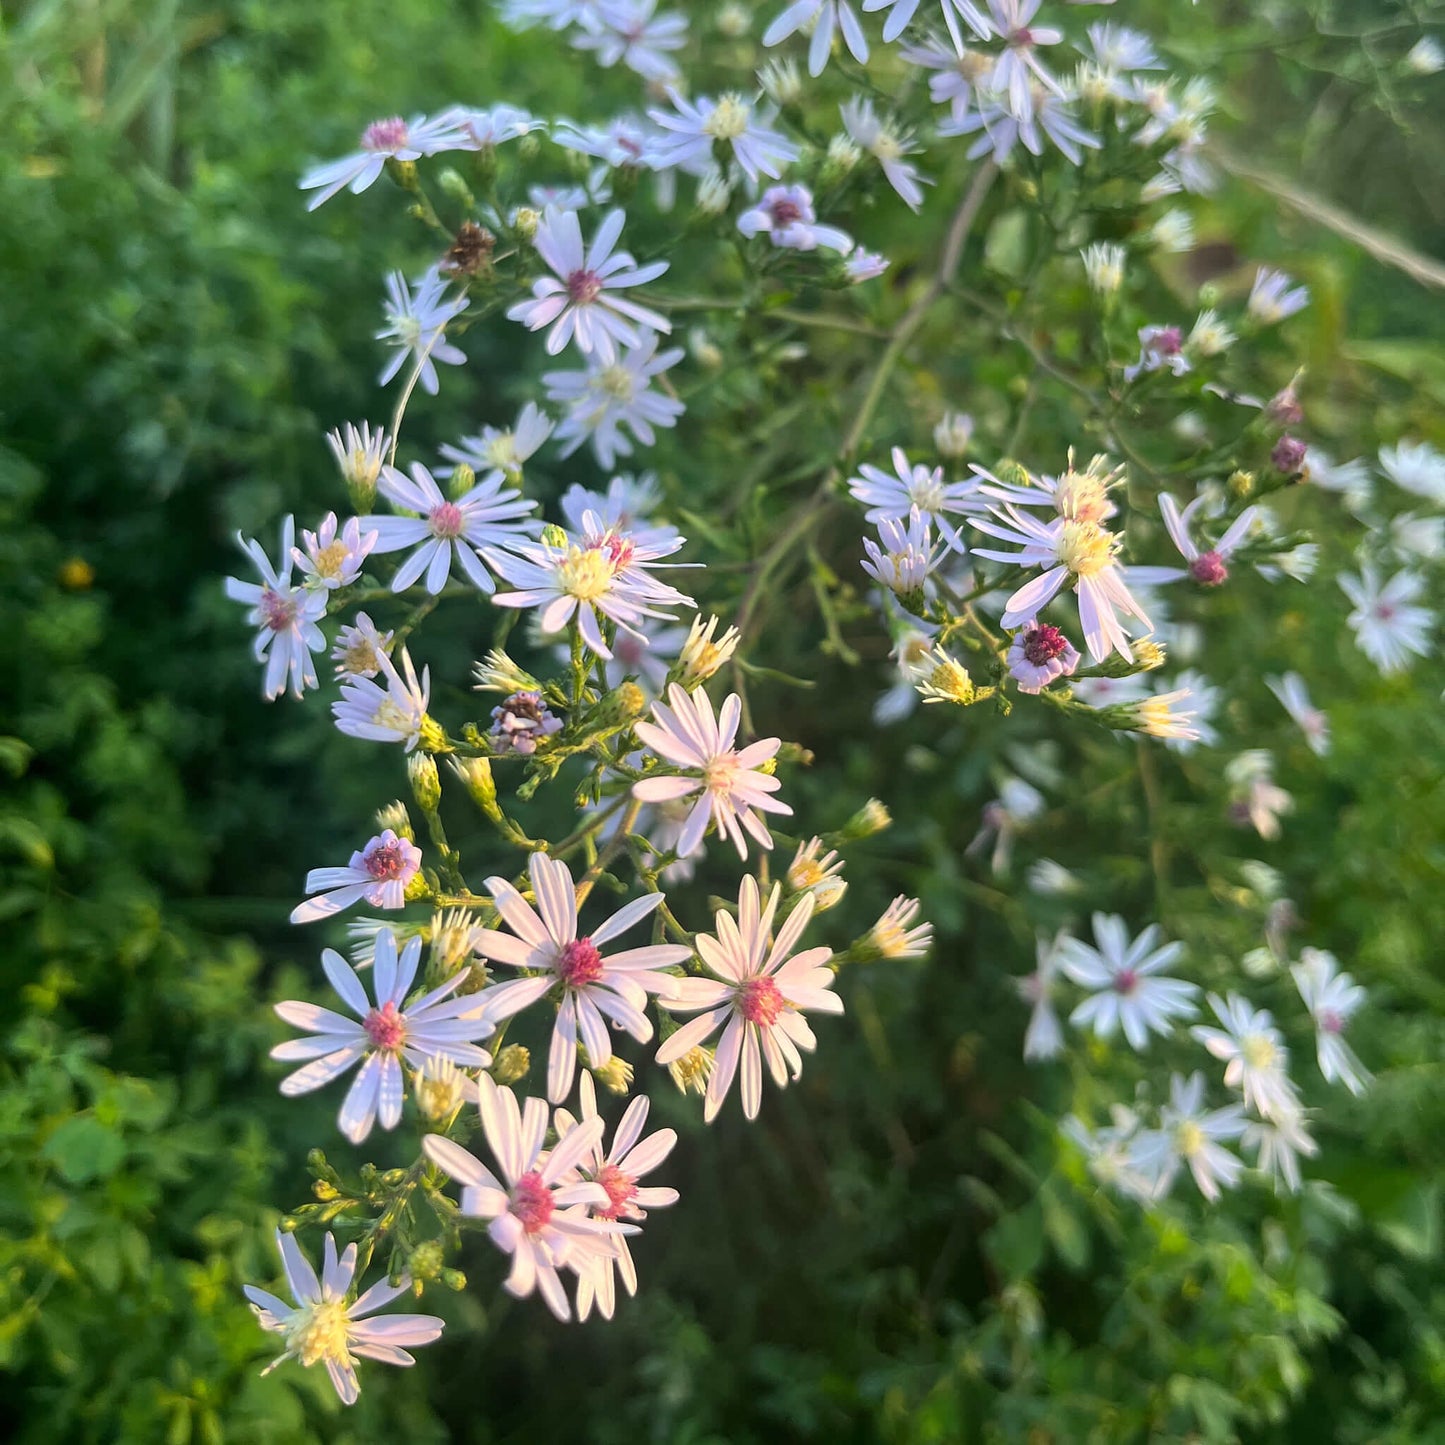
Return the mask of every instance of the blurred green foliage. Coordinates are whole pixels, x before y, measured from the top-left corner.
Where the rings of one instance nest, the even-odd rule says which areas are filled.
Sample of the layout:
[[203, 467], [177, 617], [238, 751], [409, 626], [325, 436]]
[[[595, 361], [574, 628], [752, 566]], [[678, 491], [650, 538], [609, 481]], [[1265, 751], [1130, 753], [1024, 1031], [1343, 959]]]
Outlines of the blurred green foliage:
[[[1298, 811], [1268, 860], [1285, 874], [1311, 943], [1336, 950], [1373, 994], [1356, 1044], [1380, 1076], [1367, 1098], [1331, 1110], [1312, 1187], [1290, 1204], [1139, 1212], [1098, 1194], [1075, 1159], [1054, 1160], [1053, 1116], [1087, 1095], [1088, 1080], [1024, 1075], [1019, 945], [961, 855], [1008, 743], [987, 721], [950, 735], [919, 721], [876, 735], [862, 693], [836, 658], [808, 659], [828, 708], [783, 697], [819, 763], [790, 799], [822, 817], [839, 789], [886, 796], [899, 822], [860, 862], [849, 903], [863, 923], [895, 890], [917, 891], [941, 933], [935, 957], [856, 978], [828, 1067], [770, 1102], [758, 1126], [686, 1127], [671, 1170], [687, 1196], [638, 1249], [645, 1287], [614, 1324], [567, 1328], [495, 1291], [497, 1260], [478, 1254], [473, 1288], [416, 1370], [371, 1379], [348, 1414], [313, 1372], [257, 1373], [271, 1352], [239, 1296], [240, 1281], [273, 1276], [269, 1231], [333, 1105], [281, 1103], [264, 1052], [277, 1035], [266, 1006], [311, 953], [283, 927], [304, 867], [341, 849], [375, 800], [316, 707], [268, 713], [220, 577], [234, 565], [229, 534], [285, 510], [330, 504], [322, 429], [371, 405], [379, 271], [411, 256], [402, 222], [371, 206], [364, 233], [341, 205], [306, 216], [294, 180], [307, 159], [339, 152], [365, 117], [462, 99], [600, 116], [628, 91], [541, 35], [508, 35], [481, 4], [36, 1], [11, 8], [1, 34], [0, 421], [0, 916], [8, 1016], [0, 1041], [0, 1356], [13, 1438], [29, 1441], [557, 1440], [608, 1442], [1287, 1440], [1412, 1443], [1445, 1435], [1445, 989], [1438, 949], [1445, 932], [1445, 726], [1435, 694], [1411, 680], [1384, 681], [1337, 639], [1343, 606], [1257, 620], [1258, 666], [1327, 674], [1336, 750], [1316, 765], [1259, 688], [1244, 720], [1276, 744]], [[1419, 3], [1160, 4], [1138, 7], [1175, 54], [1225, 79], [1231, 148], [1427, 251], [1442, 233], [1440, 107], [1399, 82], [1397, 59], [1435, 10]], [[1288, 264], [1314, 287], [1312, 363], [1327, 378], [1314, 430], [1349, 455], [1405, 428], [1440, 441], [1445, 368], [1438, 307], [1413, 282], [1264, 190], [1231, 183], [1209, 209], [1203, 235]], [[1217, 864], [1239, 849], [1189, 785], [1203, 759], [1165, 770], [1162, 806], [1115, 799], [1105, 828], [1045, 844], [1112, 906], [1151, 906], [1129, 831], [1153, 827], [1171, 859], [1168, 928], [1202, 952], [1234, 948], [1251, 895]], [[424, 411], [438, 436], [508, 415], [509, 358], [486, 354]], [[972, 362], [967, 403], [983, 414], [1014, 385], [1022, 357], [1003, 347]], [[769, 661], [789, 668], [798, 649], [780, 626]], [[822, 536], [821, 555], [844, 557], [847, 538]]]

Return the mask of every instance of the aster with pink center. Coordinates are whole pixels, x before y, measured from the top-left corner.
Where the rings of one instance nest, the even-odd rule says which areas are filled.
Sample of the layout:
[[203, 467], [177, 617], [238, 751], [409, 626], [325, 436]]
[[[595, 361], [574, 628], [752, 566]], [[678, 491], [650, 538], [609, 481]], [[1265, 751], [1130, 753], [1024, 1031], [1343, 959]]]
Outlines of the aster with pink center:
[[424, 575], [426, 590], [433, 595], [440, 593], [448, 581], [453, 557], [474, 586], [489, 594], [495, 590], [495, 581], [482, 560], [481, 547], [503, 544], [539, 530], [537, 522], [524, 520], [537, 504], [506, 484], [501, 469], [487, 473], [455, 500], [446, 497], [427, 468], [415, 462], [409, 479], [395, 467], [382, 467], [379, 492], [399, 508], [422, 514], [418, 517], [374, 515], [360, 519], [363, 526], [376, 532], [375, 549], [380, 555], [415, 546], [416, 550], [400, 567], [392, 583], [393, 592], [402, 592]]
[[[617, 1126], [610, 1149], [604, 1151], [600, 1136], [577, 1166], [578, 1177], [601, 1185], [607, 1194], [608, 1204], [589, 1207], [593, 1219], [639, 1223], [647, 1218], [647, 1210], [671, 1206], [680, 1196], [675, 1188], [643, 1185], [638, 1181], [665, 1161], [677, 1142], [677, 1133], [668, 1127], [642, 1138], [650, 1108], [648, 1097], [640, 1095], [632, 1099]], [[577, 1316], [586, 1321], [594, 1304], [605, 1319], [613, 1318], [616, 1298], [614, 1264], [629, 1295], [636, 1296], [637, 1272], [624, 1236], [606, 1240], [592, 1271], [579, 1273], [577, 1289]], [[595, 1087], [591, 1075], [584, 1072], [580, 1084], [581, 1122], [585, 1124], [598, 1118]], [[567, 1110], [557, 1110], [558, 1134], [564, 1134], [574, 1126]]]
[[1178, 942], [1157, 946], [1162, 935], [1157, 925], [1149, 925], [1132, 943], [1121, 917], [1094, 913], [1092, 925], [1097, 948], [1065, 935], [1057, 947], [1060, 966], [1070, 979], [1094, 992], [1073, 1010], [1069, 1021], [1076, 1026], [1090, 1025], [1100, 1038], [1109, 1039], [1120, 1027], [1130, 1045], [1138, 1051], [1147, 1046], [1150, 1032], [1166, 1036], [1172, 1031], [1174, 1018], [1194, 1016], [1196, 1008], [1191, 998], [1200, 990], [1191, 982], [1155, 976], [1184, 952]]
[[554, 275], [540, 278], [533, 284], [533, 299], [510, 306], [506, 314], [534, 331], [550, 326], [545, 349], [554, 356], [575, 339], [579, 351], [586, 356], [596, 355], [605, 364], [615, 361], [618, 346], [637, 347], [641, 342], [638, 326], [664, 334], [672, 330], [667, 318], [616, 293], [654, 280], [668, 270], [669, 262], [659, 261], [640, 267], [627, 251], [613, 251], [627, 217], [620, 208], [607, 213], [589, 247], [585, 248], [576, 212], [548, 208], [537, 228], [533, 244]]
[[299, 699], [307, 688], [316, 688], [319, 684], [311, 654], [324, 650], [327, 643], [317, 623], [327, 610], [326, 590], [293, 586], [291, 581], [294, 558], [294, 518], [288, 515], [282, 524], [280, 566], [274, 568], [259, 543], [238, 533], [237, 541], [251, 559], [262, 579], [258, 585], [227, 577], [225, 585], [226, 596], [251, 607], [249, 621], [259, 629], [253, 650], [257, 661], [265, 663], [262, 694], [270, 701], [286, 690], [289, 676], [292, 694]]
[[364, 1060], [337, 1117], [342, 1134], [353, 1143], [362, 1143], [378, 1120], [384, 1129], [393, 1129], [401, 1119], [404, 1092], [403, 1060], [419, 1072], [429, 1059], [442, 1058], [464, 1069], [488, 1068], [492, 1056], [473, 1041], [493, 1033], [494, 1023], [483, 1016], [480, 995], [453, 996], [469, 974], [464, 969], [407, 1006], [404, 1002], [418, 971], [423, 939], [413, 936], [398, 955], [396, 937], [388, 927], [376, 933], [372, 980], [374, 1004], [355, 971], [340, 954], [327, 948], [321, 956], [326, 976], [355, 1019], [323, 1007], [299, 1001], [278, 1002], [274, 1010], [285, 1021], [314, 1035], [276, 1045], [270, 1057], [286, 1062], [309, 1060], [282, 1081], [280, 1093], [290, 1098], [324, 1086], [358, 1062]]
[[781, 743], [778, 738], [762, 739], [739, 751], [733, 747], [742, 713], [739, 695], [730, 693], [718, 715], [701, 687], [690, 694], [676, 682], [669, 689], [669, 706], [657, 701], [652, 708], [656, 723], [640, 722], [634, 726], [639, 740], [666, 762], [688, 771], [686, 776], [649, 776], [634, 784], [633, 795], [642, 801], [660, 803], [683, 799], [699, 793], [677, 845], [678, 857], [687, 857], [698, 849], [710, 822], [715, 822], [719, 832], [732, 840], [741, 858], [748, 854], [744, 830], [763, 848], [772, 848], [772, 838], [758, 811], [792, 815], [791, 807], [770, 796], [782, 786], [776, 778], [758, 770], [761, 764], [774, 757]]
[[289, 1359], [297, 1359], [305, 1368], [323, 1362], [341, 1403], [351, 1406], [360, 1395], [355, 1362], [360, 1357], [406, 1367], [416, 1362], [407, 1349], [438, 1339], [445, 1325], [439, 1317], [417, 1314], [395, 1314], [382, 1319], [367, 1318], [411, 1289], [411, 1280], [405, 1274], [393, 1285], [384, 1278], [348, 1304], [357, 1261], [357, 1244], [351, 1243], [339, 1256], [332, 1233], [325, 1235], [323, 1267], [319, 1278], [292, 1235], [278, 1230], [276, 1239], [294, 1306], [264, 1289], [249, 1285], [242, 1287], [262, 1329], [284, 1335], [286, 1350], [261, 1372], [264, 1376]]
[[1098, 522], [1060, 518], [1046, 523], [1010, 504], [993, 510], [993, 519], [971, 519], [973, 527], [1018, 547], [1017, 553], [974, 547], [972, 554], [1029, 568], [1044, 567], [1044, 572], [1008, 597], [1001, 623], [1010, 629], [1037, 615], [1070, 582], [1078, 600], [1080, 621], [1091, 658], [1100, 662], [1114, 650], [1132, 661], [1132, 653], [1119, 613], [1136, 618], [1152, 631], [1152, 624], [1126, 586], [1117, 561], [1118, 539]]
[[774, 938], [771, 932], [782, 889], [775, 883], [763, 908], [756, 879], [746, 876], [741, 885], [737, 919], [721, 910], [716, 916], [716, 935], [699, 934], [694, 940], [699, 956], [718, 981], [699, 978], [675, 979], [673, 991], [658, 1000], [670, 1012], [700, 1013], [668, 1038], [657, 1053], [657, 1063], [669, 1065], [722, 1029], [704, 1100], [704, 1120], [714, 1120], [740, 1068], [742, 1106], [747, 1119], [755, 1119], [760, 1108], [763, 1061], [780, 1089], [801, 1076], [801, 1051], [814, 1051], [817, 1041], [802, 1012], [843, 1013], [844, 1003], [833, 990], [837, 978], [827, 964], [832, 952], [825, 946], [792, 953], [815, 909], [814, 894], [802, 893]]
[[479, 1107], [483, 1133], [500, 1172], [496, 1174], [465, 1148], [441, 1134], [426, 1134], [422, 1146], [428, 1158], [463, 1187], [459, 1206], [462, 1216], [489, 1220], [488, 1233], [495, 1245], [513, 1258], [505, 1289], [520, 1299], [537, 1290], [558, 1319], [570, 1319], [570, 1304], [557, 1270], [566, 1265], [581, 1273], [595, 1270], [598, 1251], [636, 1226], [588, 1216], [588, 1207], [608, 1207], [610, 1198], [602, 1183], [576, 1178], [577, 1167], [599, 1144], [604, 1126], [600, 1117], [566, 1127], [567, 1116], [558, 1114], [558, 1142], [544, 1155], [549, 1108], [540, 1098], [529, 1097], [520, 1110], [513, 1091], [484, 1074], [479, 1081]]
[[307, 201], [307, 209], [312, 211], [346, 187], [355, 195], [365, 191], [379, 178], [388, 159], [411, 161], [447, 150], [472, 148], [453, 111], [431, 119], [419, 113], [408, 120], [399, 117], [382, 118], [369, 124], [361, 135], [359, 152], [315, 167], [305, 173], [299, 183], [299, 188], [318, 192]]
[[1009, 670], [1022, 693], [1037, 695], [1043, 688], [1062, 676], [1073, 675], [1081, 656], [1060, 630], [1031, 617], [1013, 637], [1007, 656]]
[[818, 224], [811, 193], [805, 186], [795, 185], [773, 186], [765, 191], [759, 203], [741, 215], [738, 221], [738, 230], [748, 238], [765, 233], [776, 248], [811, 251], [821, 246], [846, 255], [855, 246], [852, 238], [838, 228]]
[[315, 895], [292, 911], [290, 922], [300, 924], [330, 917], [357, 902], [364, 900], [372, 907], [398, 909], [404, 906], [406, 888], [419, 869], [422, 851], [411, 841], [388, 829], [373, 838], [360, 850], [353, 853], [347, 867], [313, 869], [307, 874], [306, 891]]
[[578, 903], [571, 873], [566, 864], [535, 851], [528, 860], [535, 910], [506, 879], [491, 877], [485, 883], [511, 934], [484, 928], [475, 931], [472, 946], [495, 963], [528, 971], [528, 976], [488, 987], [481, 996], [490, 1020], [506, 1019], [560, 989], [560, 1000], [548, 1058], [548, 1096], [554, 1104], [566, 1099], [572, 1089], [579, 1041], [586, 1047], [590, 1066], [603, 1067], [612, 1057], [608, 1020], [645, 1044], [652, 1036], [652, 1024], [644, 1013], [648, 994], [669, 989], [676, 980], [658, 971], [682, 963], [692, 955], [686, 946], [665, 944], [629, 949], [603, 957], [600, 947], [649, 917], [664, 899], [658, 892], [631, 901], [588, 935], [578, 937]]
[[1204, 587], [1215, 587], [1223, 584], [1229, 577], [1228, 561], [1252, 530], [1259, 508], [1248, 506], [1233, 522], [1213, 546], [1201, 549], [1191, 534], [1191, 523], [1205, 500], [1202, 494], [1194, 498], [1181, 512], [1173, 497], [1166, 492], [1159, 495], [1160, 511], [1172, 541], [1188, 564], [1186, 569], [1166, 568], [1151, 569], [1154, 581], [1180, 580], [1187, 577]]

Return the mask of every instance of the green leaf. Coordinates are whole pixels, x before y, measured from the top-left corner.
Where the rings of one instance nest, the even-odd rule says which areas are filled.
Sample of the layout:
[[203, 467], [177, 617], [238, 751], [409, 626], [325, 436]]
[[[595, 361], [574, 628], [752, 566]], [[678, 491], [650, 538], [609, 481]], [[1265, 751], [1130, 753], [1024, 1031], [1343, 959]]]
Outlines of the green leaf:
[[113, 1174], [125, 1157], [125, 1144], [120, 1134], [87, 1115], [79, 1115], [66, 1120], [55, 1129], [42, 1148], [41, 1155], [55, 1165], [62, 1178], [71, 1183], [82, 1183]]

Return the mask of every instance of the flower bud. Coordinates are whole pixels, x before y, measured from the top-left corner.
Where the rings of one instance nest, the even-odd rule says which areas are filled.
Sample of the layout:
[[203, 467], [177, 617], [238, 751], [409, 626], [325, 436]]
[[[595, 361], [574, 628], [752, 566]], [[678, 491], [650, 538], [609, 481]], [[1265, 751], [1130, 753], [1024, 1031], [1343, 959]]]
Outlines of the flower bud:
[[450, 747], [444, 729], [431, 715], [424, 715], [419, 730], [419, 745], [422, 752], [429, 754], [449, 751]]
[[412, 754], [407, 761], [408, 774], [414, 798], [423, 812], [427, 814], [434, 813], [439, 805], [441, 794], [441, 786], [435, 760], [430, 754], [418, 751]]
[[488, 759], [484, 757], [453, 758], [449, 758], [449, 767], [463, 784], [474, 802], [487, 817], [494, 820], [500, 817], [495, 782]]
[[417, 1105], [424, 1118], [431, 1123], [440, 1124], [451, 1118], [462, 1106], [466, 1098], [466, 1078], [450, 1060], [429, 1055], [422, 1070], [414, 1076], [414, 1089]]
[[496, 1083], [504, 1086], [513, 1084], [525, 1077], [530, 1067], [530, 1052], [524, 1045], [510, 1044], [503, 1048], [496, 1056], [491, 1072], [493, 1078]]
[[717, 11], [715, 22], [718, 32], [728, 38], [734, 39], [742, 37], [748, 33], [751, 17], [747, 8], [740, 3], [726, 3]]
[[453, 167], [449, 166], [442, 169], [437, 177], [437, 182], [443, 193], [467, 211], [475, 210], [475, 201], [470, 187], [460, 172]]
[[688, 348], [694, 360], [706, 370], [715, 371], [723, 366], [725, 359], [724, 353], [702, 327], [694, 327], [689, 330], [687, 338]]
[[975, 424], [969, 414], [946, 411], [933, 430], [933, 440], [938, 454], [948, 459], [957, 459], [965, 456], [969, 448]]
[[858, 841], [880, 833], [891, 826], [892, 820], [887, 808], [878, 798], [870, 798], [843, 826], [839, 833], [844, 841]]
[[610, 1093], [617, 1096], [625, 1096], [629, 1091], [634, 1075], [633, 1067], [619, 1055], [614, 1054], [605, 1065], [598, 1066], [587, 1064], [595, 1080]]
[[857, 144], [846, 134], [836, 134], [829, 142], [820, 174], [820, 182], [826, 185], [840, 179], [852, 171], [861, 160], [861, 152]]
[[1271, 452], [1270, 457], [1271, 464], [1280, 472], [1290, 476], [1298, 475], [1303, 469], [1307, 452], [1306, 444], [1287, 433], [1279, 438]]
[[439, 1278], [444, 1262], [445, 1256], [443, 1247], [440, 1241], [434, 1239], [421, 1242], [412, 1249], [407, 1259], [407, 1271], [414, 1280], [431, 1281]]
[[550, 523], [544, 526], [541, 535], [541, 540], [544, 545], [556, 549], [564, 549], [568, 547], [569, 541], [566, 531], [555, 523]]
[[1025, 467], [1015, 459], [1008, 457], [1002, 457], [995, 464], [991, 470], [1001, 483], [1018, 486], [1028, 486], [1033, 484], [1033, 479]]
[[1239, 498], [1247, 497], [1254, 491], [1256, 482], [1254, 474], [1248, 471], [1237, 469], [1230, 474], [1227, 480], [1226, 485], [1231, 494]]
[[514, 227], [520, 237], [525, 240], [531, 240], [535, 235], [542, 216], [538, 211], [530, 207], [519, 207], [513, 220]]
[[476, 478], [474, 469], [466, 462], [456, 464], [448, 485], [448, 495], [454, 500], [461, 498], [476, 485]]
[[796, 63], [790, 60], [778, 60], [774, 59], [765, 64], [757, 73], [758, 82], [769, 99], [779, 106], [795, 104], [801, 99], [803, 92], [802, 78]]
[[721, 215], [727, 208], [730, 201], [731, 191], [726, 177], [720, 169], [715, 166], [707, 171], [699, 181], [695, 203], [697, 212], [705, 216]]
[[734, 654], [741, 637], [736, 627], [727, 627], [721, 639], [713, 640], [720, 620], [714, 615], [709, 617], [705, 623], [699, 614], [693, 622], [671, 674], [671, 680], [677, 680], [688, 692], [713, 676]]
[[635, 682], [626, 681], [606, 694], [583, 715], [579, 727], [585, 735], [615, 731], [641, 716], [647, 707], [646, 696]]
[[384, 832], [389, 830], [411, 842], [415, 842], [415, 833], [405, 806], [399, 799], [378, 810], [375, 816], [378, 830]]

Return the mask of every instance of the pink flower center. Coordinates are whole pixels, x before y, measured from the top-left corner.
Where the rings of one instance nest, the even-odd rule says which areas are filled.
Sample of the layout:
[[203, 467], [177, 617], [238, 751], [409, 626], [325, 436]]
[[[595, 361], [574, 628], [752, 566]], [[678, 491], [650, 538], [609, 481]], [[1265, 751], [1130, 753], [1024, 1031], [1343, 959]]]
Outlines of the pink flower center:
[[1010, 32], [1007, 38], [1007, 44], [1015, 48], [1027, 48], [1035, 43], [1031, 30], [1027, 27], [1022, 27]]
[[631, 539], [616, 532], [609, 532], [597, 543], [598, 547], [606, 553], [611, 561], [615, 571], [620, 571], [630, 565], [635, 552], [635, 545]]
[[1318, 1020], [1320, 1029], [1326, 1033], [1336, 1035], [1343, 1032], [1344, 1020], [1338, 1013], [1332, 1010], [1325, 1010], [1320, 1013]]
[[773, 201], [770, 207], [772, 221], [776, 226], [783, 227], [793, 224], [801, 220], [803, 216], [803, 209], [793, 200], [786, 198], [780, 198]]
[[1120, 970], [1114, 977], [1112, 986], [1115, 991], [1122, 996], [1127, 996], [1135, 990], [1138, 982], [1138, 975], [1134, 970], [1126, 968]]
[[1374, 614], [1377, 619], [1381, 621], [1390, 621], [1395, 616], [1395, 609], [1393, 605], [1385, 602], [1378, 602], [1374, 609]]
[[582, 305], [589, 304], [595, 301], [603, 289], [603, 281], [594, 271], [583, 269], [571, 273], [566, 280], [567, 292], [572, 301]]
[[609, 1203], [605, 1208], [593, 1208], [594, 1217], [613, 1220], [636, 1213], [632, 1203], [638, 1192], [635, 1178], [613, 1165], [607, 1164], [599, 1171], [594, 1181], [601, 1185], [608, 1195]]
[[377, 1048], [385, 1051], [396, 1052], [402, 1045], [406, 1036], [406, 1022], [394, 1003], [389, 1001], [380, 1009], [369, 1012], [363, 1021], [363, 1027]]
[[739, 987], [737, 995], [737, 1008], [747, 1022], [770, 1028], [787, 1005], [773, 977], [764, 975], [744, 981]]
[[551, 1191], [543, 1182], [538, 1171], [531, 1171], [520, 1177], [513, 1186], [510, 1196], [509, 1210], [521, 1222], [527, 1234], [536, 1234], [548, 1225], [555, 1209], [555, 1203]]
[[376, 121], [366, 127], [361, 139], [361, 147], [366, 150], [380, 152], [391, 152], [403, 148], [407, 143], [409, 135], [407, 123], [399, 117], [394, 117]]
[[463, 513], [457, 505], [451, 502], [444, 502], [430, 512], [428, 520], [434, 536], [443, 539], [455, 539], [461, 535], [464, 525]]
[[368, 874], [378, 880], [384, 881], [400, 878], [407, 869], [407, 860], [401, 841], [374, 844], [364, 855], [364, 866]]
[[1199, 554], [1189, 565], [1189, 573], [1194, 580], [1202, 585], [1211, 587], [1220, 585], [1227, 580], [1228, 570], [1223, 558], [1217, 551], [1210, 550]]
[[274, 632], [279, 633], [287, 630], [294, 624], [297, 613], [296, 603], [290, 596], [267, 589], [263, 593], [260, 603], [260, 608], [265, 626]]
[[566, 987], [577, 988], [596, 982], [603, 976], [603, 963], [601, 955], [589, 937], [583, 937], [565, 945], [556, 964], [556, 972]]
[[649, 650], [640, 638], [626, 633], [621, 633], [612, 647], [617, 660], [629, 668], [639, 665]]
[[1180, 328], [1172, 326], [1158, 329], [1154, 336], [1152, 343], [1154, 349], [1161, 355], [1167, 356], [1179, 354], [1182, 348], [1182, 334]]
[[1049, 625], [1040, 625], [1026, 634], [1022, 648], [1025, 659], [1034, 666], [1042, 666], [1060, 656], [1069, 644], [1060, 629]]

